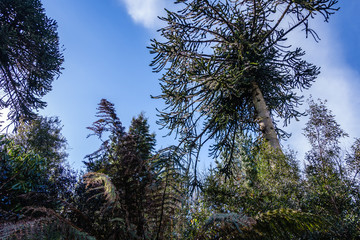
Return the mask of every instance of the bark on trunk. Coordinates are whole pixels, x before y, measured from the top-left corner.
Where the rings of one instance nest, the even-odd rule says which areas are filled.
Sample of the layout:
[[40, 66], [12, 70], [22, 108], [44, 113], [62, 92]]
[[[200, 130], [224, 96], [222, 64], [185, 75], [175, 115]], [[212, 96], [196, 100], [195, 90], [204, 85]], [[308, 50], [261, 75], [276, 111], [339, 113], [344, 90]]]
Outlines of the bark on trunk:
[[256, 112], [257, 117], [256, 119], [259, 125], [260, 129], [263, 134], [263, 137], [269, 142], [270, 146], [276, 150], [280, 150], [281, 152], [281, 147], [279, 141], [272, 119], [270, 115], [270, 111], [268, 109], [262, 93], [257, 83], [256, 82], [252, 82], [252, 92], [253, 102]]

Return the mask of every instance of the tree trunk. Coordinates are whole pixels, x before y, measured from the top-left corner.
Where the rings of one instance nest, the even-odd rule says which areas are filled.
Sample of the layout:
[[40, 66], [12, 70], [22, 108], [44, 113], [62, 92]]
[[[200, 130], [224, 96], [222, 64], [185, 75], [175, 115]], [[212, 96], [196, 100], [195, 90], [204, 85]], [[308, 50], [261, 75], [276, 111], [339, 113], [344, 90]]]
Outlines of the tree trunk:
[[252, 82], [252, 92], [253, 102], [256, 112], [256, 119], [258, 123], [263, 136], [273, 149], [281, 151], [281, 147], [279, 141], [272, 119], [270, 115], [270, 111], [268, 109], [262, 93], [257, 83], [256, 82]]

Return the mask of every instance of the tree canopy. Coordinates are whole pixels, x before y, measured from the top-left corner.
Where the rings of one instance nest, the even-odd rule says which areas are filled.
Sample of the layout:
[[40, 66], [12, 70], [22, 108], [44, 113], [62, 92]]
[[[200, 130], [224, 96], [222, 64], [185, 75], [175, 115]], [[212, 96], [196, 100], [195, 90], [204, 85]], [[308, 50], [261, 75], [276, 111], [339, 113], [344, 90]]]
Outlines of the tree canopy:
[[24, 148], [25, 151], [34, 151], [47, 161], [48, 161], [49, 167], [53, 167], [64, 163], [66, 159], [68, 154], [66, 153], [67, 143], [66, 139], [61, 133], [62, 127], [61, 122], [58, 117], [45, 117], [39, 116], [34, 119], [26, 122], [21, 120], [15, 134], [12, 134], [11, 138], [13, 139], [15, 144], [20, 145]]
[[46, 16], [40, 0], [0, 0], [0, 87], [1, 91], [0, 106], [1, 109], [8, 108], [10, 109], [8, 117], [11, 121], [20, 120], [21, 117], [25, 119], [34, 117], [34, 110], [44, 108], [47, 104], [40, 98], [50, 91], [52, 82], [60, 73], [63, 60], [63, 56], [60, 50], [56, 21]]
[[[349, 136], [340, 126], [324, 101], [309, 100], [308, 120], [303, 131], [311, 147], [303, 159], [298, 159], [295, 152], [281, 149], [279, 140], [282, 132], [274, 119], [282, 119], [285, 124], [303, 114], [295, 108], [302, 102], [297, 90], [310, 88], [319, 73], [319, 68], [304, 60], [304, 52], [299, 48], [289, 46], [288, 34], [298, 28], [318, 41], [316, 33], [310, 26], [311, 20], [319, 15], [326, 21], [336, 10], [337, 0], [176, 0], [183, 8], [177, 12], [171, 12], [163, 19], [167, 24], [161, 31], [165, 42], [154, 40], [150, 50], [156, 55], [152, 64], [155, 71], [164, 71], [161, 81], [163, 93], [156, 97], [166, 100], [167, 108], [160, 112], [161, 124], [180, 136], [180, 144], [159, 149], [155, 137], [143, 113], [133, 118], [128, 129], [122, 124], [113, 103], [103, 98], [98, 105], [95, 122], [87, 129], [100, 140], [99, 148], [85, 157], [85, 168], [80, 177], [66, 165], [67, 143], [61, 132], [62, 126], [58, 117], [39, 117], [32, 111], [46, 105], [40, 99], [51, 87], [51, 81], [59, 73], [62, 56], [58, 48], [56, 23], [46, 17], [39, 0], [0, 0], [0, 38], [0, 81], [3, 93], [0, 103], [0, 108], [11, 107], [10, 117], [17, 125], [16, 132], [0, 134], [0, 239], [49, 239], [148, 240], [177, 239], [181, 240], [220, 239], [360, 239], [360, 139], [355, 139], [353, 146], [347, 150], [342, 147], [342, 139]], [[209, 140], [214, 140], [211, 157], [216, 156], [215, 165], [199, 174], [197, 167], [200, 149]], [[304, 168], [299, 166], [304, 159]], [[14, 87], [7, 92], [8, 85]]]
[[292, 48], [286, 41], [289, 33], [298, 28], [305, 30], [306, 36], [311, 35], [318, 41], [317, 33], [310, 27], [311, 20], [320, 14], [326, 22], [336, 10], [336, 0], [301, 0], [297, 1], [289, 0], [276, 1], [268, 0], [243, 1], [237, 0], [177, 0], [184, 7], [176, 12], [167, 11], [167, 17], [160, 18], [167, 24], [160, 31], [164, 41], [152, 40], [151, 51], [155, 56], [151, 65], [156, 72], [164, 71], [161, 81], [162, 94], [156, 97], [164, 100], [167, 106], [160, 114], [160, 124], [173, 132], [178, 133], [183, 141], [200, 146], [209, 139], [215, 139], [212, 153], [227, 152], [232, 159], [236, 136], [240, 132], [260, 133], [274, 149], [280, 149], [278, 135], [282, 131], [274, 124], [273, 117], [280, 117], [286, 125], [292, 118], [297, 118], [303, 114], [296, 109], [302, 97], [296, 94], [295, 89], [308, 89], [319, 73], [319, 68], [302, 59], [305, 53], [300, 47]]

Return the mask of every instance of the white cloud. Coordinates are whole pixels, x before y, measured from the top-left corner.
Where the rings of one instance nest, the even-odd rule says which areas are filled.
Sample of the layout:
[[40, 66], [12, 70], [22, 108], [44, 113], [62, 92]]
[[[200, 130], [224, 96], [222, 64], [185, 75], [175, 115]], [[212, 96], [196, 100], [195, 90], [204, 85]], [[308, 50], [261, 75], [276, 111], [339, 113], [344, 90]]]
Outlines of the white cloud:
[[154, 28], [158, 26], [159, 22], [158, 16], [162, 14], [163, 10], [165, 7], [165, 0], [118, 0], [121, 2], [125, 4], [128, 13], [132, 18], [135, 22], [143, 25], [147, 28]]

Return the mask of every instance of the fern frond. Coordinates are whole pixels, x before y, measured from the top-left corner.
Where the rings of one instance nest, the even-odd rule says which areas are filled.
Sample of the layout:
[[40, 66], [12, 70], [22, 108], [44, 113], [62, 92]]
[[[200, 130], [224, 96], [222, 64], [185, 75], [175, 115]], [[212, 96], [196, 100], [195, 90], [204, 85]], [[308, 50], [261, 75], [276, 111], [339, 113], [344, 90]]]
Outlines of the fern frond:
[[[118, 206], [119, 204], [119, 198], [116, 187], [115, 187], [110, 178], [106, 174], [95, 172], [89, 172], [83, 176], [83, 180], [86, 185], [86, 187], [88, 191], [103, 190], [103, 194], [108, 204], [111, 205]], [[97, 194], [92, 197], [97, 196], [100, 194]], [[101, 192], [100, 195], [102, 195]]]
[[257, 223], [254, 227], [254, 231], [258, 233], [261, 236], [275, 236], [279, 238], [287, 238], [290, 236], [301, 236], [305, 232], [310, 232], [322, 230], [323, 232], [326, 228], [326, 221], [322, 218], [316, 215], [290, 209], [278, 209], [262, 213], [255, 217]]
[[246, 239], [246, 231], [251, 230], [253, 225], [257, 222], [252, 218], [242, 214], [234, 213], [216, 213], [209, 217], [203, 226], [197, 234], [196, 239], [202, 240], [211, 239]]
[[249, 228], [254, 224], [257, 222], [252, 218], [248, 217], [247, 216], [235, 213], [219, 213], [211, 216], [206, 222], [204, 226], [206, 228], [210, 227], [210, 226], [218, 223], [223, 224], [227, 224], [231, 225], [236, 228], [237, 231], [242, 232], [244, 228]]
[[305, 232], [321, 231], [325, 231], [326, 225], [325, 220], [316, 215], [290, 209], [278, 209], [259, 214], [255, 218], [236, 213], [224, 213], [212, 215], [206, 222], [201, 231], [197, 234], [197, 239], [275, 239], [293, 239], [297, 237], [301, 237]]
[[62, 217], [53, 210], [48, 208], [40, 207], [26, 207], [23, 212], [28, 216], [23, 220], [15, 222], [9, 222], [0, 225], [0, 239], [28, 240], [33, 239], [45, 240], [48, 239], [59, 239], [63, 240], [67, 239], [82, 240], [95, 240], [95, 238], [89, 235], [79, 228], [67, 220]]

